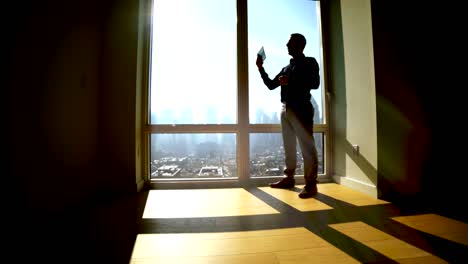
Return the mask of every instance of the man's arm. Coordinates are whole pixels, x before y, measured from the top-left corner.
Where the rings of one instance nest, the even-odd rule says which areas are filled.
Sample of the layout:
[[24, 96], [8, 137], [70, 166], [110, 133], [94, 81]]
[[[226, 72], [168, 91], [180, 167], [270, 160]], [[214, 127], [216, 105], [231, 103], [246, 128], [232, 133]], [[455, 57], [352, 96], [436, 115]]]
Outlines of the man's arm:
[[257, 56], [256, 64], [260, 73], [262, 79], [265, 85], [271, 90], [272, 90], [280, 86], [279, 77], [281, 74], [281, 73], [276, 76], [273, 80], [269, 78], [268, 74], [266, 72], [263, 67], [263, 60], [261, 56]]

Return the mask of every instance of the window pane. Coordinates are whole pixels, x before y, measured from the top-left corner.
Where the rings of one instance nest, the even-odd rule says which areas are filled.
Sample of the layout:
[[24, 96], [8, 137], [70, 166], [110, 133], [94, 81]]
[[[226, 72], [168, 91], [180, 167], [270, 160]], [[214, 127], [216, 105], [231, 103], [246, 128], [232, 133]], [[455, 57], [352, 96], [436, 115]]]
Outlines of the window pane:
[[[280, 87], [271, 91], [264, 85], [257, 68], [255, 62], [258, 50], [263, 46], [266, 54], [266, 59], [264, 63], [264, 67], [266, 71], [272, 79], [279, 73], [281, 69], [289, 63], [290, 57], [287, 50], [286, 45], [292, 33], [302, 33], [306, 38], [307, 42], [304, 53], [307, 56], [315, 57], [321, 68], [322, 67], [319, 19], [317, 15], [318, 7], [318, 1], [302, 0], [248, 0], [248, 7], [249, 72], [249, 112], [250, 123], [254, 124], [267, 123], [279, 123], [280, 101]], [[311, 100], [316, 110], [314, 120], [316, 124], [323, 123], [323, 114], [322, 87], [311, 91], [312, 98]]]
[[151, 77], [151, 124], [232, 124], [237, 122], [237, 93], [236, 0], [156, 0], [154, 4], [152, 46]]
[[229, 133], [221, 133], [217, 134], [151, 134], [151, 140], [150, 158], [151, 162], [151, 179], [181, 179], [188, 178], [193, 179], [228, 178], [237, 177], [236, 142], [236, 134]]
[[[282, 176], [285, 168], [284, 165], [284, 151], [281, 133], [256, 133], [250, 135], [250, 171], [251, 177], [276, 176]], [[324, 173], [324, 158], [323, 133], [314, 133], [314, 137], [317, 150], [319, 163], [318, 171], [319, 175]], [[299, 145], [297, 145], [297, 162], [296, 175], [303, 175], [303, 164], [302, 157]]]

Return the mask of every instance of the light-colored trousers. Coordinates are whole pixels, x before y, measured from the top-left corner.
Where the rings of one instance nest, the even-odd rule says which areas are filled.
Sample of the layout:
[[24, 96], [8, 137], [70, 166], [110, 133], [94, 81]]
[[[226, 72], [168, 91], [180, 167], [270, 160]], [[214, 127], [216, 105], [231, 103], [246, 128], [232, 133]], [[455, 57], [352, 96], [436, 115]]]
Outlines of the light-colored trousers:
[[286, 104], [283, 104], [281, 115], [281, 121], [283, 144], [285, 155], [285, 162], [286, 168], [284, 171], [285, 175], [290, 177], [294, 176], [297, 164], [296, 155], [297, 152], [296, 145], [298, 141], [301, 151], [304, 164], [304, 176], [306, 184], [316, 184], [318, 171], [318, 160], [314, 137], [313, 134], [313, 125], [314, 109], [312, 104], [308, 104], [299, 106], [291, 107]]

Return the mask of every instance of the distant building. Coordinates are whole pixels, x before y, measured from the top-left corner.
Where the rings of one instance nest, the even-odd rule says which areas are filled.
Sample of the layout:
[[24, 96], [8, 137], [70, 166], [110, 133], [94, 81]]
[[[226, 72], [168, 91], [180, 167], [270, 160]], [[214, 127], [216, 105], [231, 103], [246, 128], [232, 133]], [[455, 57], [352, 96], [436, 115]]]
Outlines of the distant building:
[[156, 170], [156, 171], [152, 173], [152, 176], [157, 177], [174, 177], [178, 175], [180, 172], [181, 170], [182, 169], [177, 166], [179, 165], [164, 165], [160, 167]]
[[214, 176], [223, 177], [224, 175], [222, 167], [214, 166], [205, 166], [201, 168], [198, 174], [198, 176]]

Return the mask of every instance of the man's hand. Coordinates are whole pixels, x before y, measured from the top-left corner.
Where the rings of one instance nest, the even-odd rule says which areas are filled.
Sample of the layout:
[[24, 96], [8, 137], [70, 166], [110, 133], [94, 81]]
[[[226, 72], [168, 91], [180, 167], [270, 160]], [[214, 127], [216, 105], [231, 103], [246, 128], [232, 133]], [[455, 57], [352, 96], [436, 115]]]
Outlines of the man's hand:
[[261, 56], [259, 55], [257, 55], [256, 64], [258, 68], [259, 69], [263, 68], [263, 60]]
[[289, 79], [290, 78], [286, 75], [282, 75], [278, 78], [280, 85], [284, 86], [282, 85], [288, 85]]

